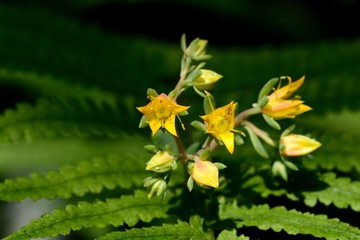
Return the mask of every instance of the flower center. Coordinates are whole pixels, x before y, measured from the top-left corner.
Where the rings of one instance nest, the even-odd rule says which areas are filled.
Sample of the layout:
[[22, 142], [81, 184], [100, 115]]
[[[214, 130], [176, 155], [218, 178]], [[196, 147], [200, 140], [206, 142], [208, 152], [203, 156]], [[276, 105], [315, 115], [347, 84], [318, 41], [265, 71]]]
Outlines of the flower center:
[[211, 127], [214, 132], [219, 133], [223, 133], [227, 131], [229, 127], [230, 124], [229, 123], [223, 116], [214, 116], [211, 122]]
[[160, 100], [154, 104], [153, 110], [155, 114], [156, 118], [160, 119], [165, 118], [167, 118], [171, 116], [172, 114], [172, 106], [168, 99], [162, 99]]

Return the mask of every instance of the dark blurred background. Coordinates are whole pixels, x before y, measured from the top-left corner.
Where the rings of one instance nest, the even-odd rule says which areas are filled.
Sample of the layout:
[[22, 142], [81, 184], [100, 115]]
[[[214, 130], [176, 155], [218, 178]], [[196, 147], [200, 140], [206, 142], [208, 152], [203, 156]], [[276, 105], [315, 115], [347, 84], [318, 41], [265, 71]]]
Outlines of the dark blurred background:
[[264, 0], [241, 0], [237, 1], [225, 0], [220, 3], [216, 1], [206, 1], [200, 0], [194, 1], [186, 0], [182, 1], [178, 0], [167, 1], [145, 0], [128, 1], [104, 0], [51, 1], [41, 0], [14, 0], [5, 2], [15, 4], [36, 6], [77, 19], [81, 22], [95, 24], [108, 31], [134, 36], [138, 35], [178, 43], [181, 34], [186, 32], [189, 38], [199, 37], [207, 39], [211, 39], [212, 43], [223, 47], [232, 46], [244, 46], [253, 48], [260, 46], [280, 46], [286, 44], [309, 43], [309, 42], [340, 39], [351, 39], [359, 36], [359, 30], [357, 26], [359, 17], [360, 1], [352, 0], [339, 0], [319, 1], [301, 0], [297, 1], [277, 0], [270, 1]]

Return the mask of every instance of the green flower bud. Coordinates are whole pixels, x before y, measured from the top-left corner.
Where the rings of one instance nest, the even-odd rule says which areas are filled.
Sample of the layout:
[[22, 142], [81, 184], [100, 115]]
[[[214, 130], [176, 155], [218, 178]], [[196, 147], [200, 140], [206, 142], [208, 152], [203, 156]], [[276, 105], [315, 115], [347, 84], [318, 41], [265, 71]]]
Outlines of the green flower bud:
[[190, 43], [188, 49], [187, 47], [187, 52], [188, 52], [190, 56], [194, 57], [198, 57], [204, 55], [205, 55], [206, 51], [206, 47], [207, 47], [208, 40], [196, 38]]
[[147, 163], [146, 170], [155, 172], [160, 173], [166, 172], [171, 170], [173, 167], [174, 162], [175, 160], [174, 156], [170, 155], [167, 151], [158, 151]]
[[200, 69], [201, 75], [201, 76], [194, 80], [193, 83], [196, 88], [200, 90], [210, 90], [214, 87], [215, 83], [223, 77], [223, 76], [211, 70], [204, 69]]
[[147, 195], [147, 196], [149, 199], [153, 197], [155, 195], [160, 196], [166, 193], [167, 185], [166, 181], [160, 178], [153, 178], [151, 177], [144, 180], [144, 186], [148, 188]]

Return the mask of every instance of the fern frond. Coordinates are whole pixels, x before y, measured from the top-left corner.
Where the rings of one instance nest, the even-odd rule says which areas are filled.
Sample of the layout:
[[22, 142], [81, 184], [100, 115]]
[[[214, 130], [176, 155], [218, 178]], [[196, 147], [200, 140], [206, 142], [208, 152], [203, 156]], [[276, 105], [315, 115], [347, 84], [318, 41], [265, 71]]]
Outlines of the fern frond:
[[311, 213], [304, 213], [294, 210], [288, 210], [284, 207], [277, 207], [271, 208], [267, 205], [253, 206], [249, 208], [237, 206], [236, 200], [229, 204], [221, 204], [219, 213], [220, 219], [225, 220], [230, 219], [235, 220], [238, 228], [245, 226], [257, 227], [262, 230], [272, 229], [276, 232], [283, 230], [289, 234], [293, 235], [302, 234], [309, 234], [314, 236], [331, 240], [343, 239], [350, 240], [360, 239], [360, 229], [343, 222], [341, 222], [337, 219], [330, 219], [325, 215], [315, 215]]
[[[115, 109], [112, 106], [104, 104], [98, 106], [90, 99], [83, 101], [75, 99], [54, 99], [51, 101], [47, 99], [41, 99], [33, 106], [26, 103], [18, 104], [15, 110], [7, 109], [0, 119], [0, 143], [23, 142], [21, 141], [29, 142], [38, 141], [42, 139], [68, 136], [75, 135], [83, 137], [92, 136], [102, 136], [113, 137], [127, 129], [136, 129], [137, 124], [133, 124], [131, 117], [124, 105], [118, 104]], [[126, 113], [127, 118], [123, 117]]]
[[[107, 156], [111, 154], [116, 154], [122, 156], [127, 155], [139, 156], [132, 163], [142, 169], [145, 163], [148, 159], [149, 155], [143, 148], [144, 145], [148, 144], [148, 140], [138, 135], [128, 135], [122, 134], [115, 138], [105, 138], [101, 137], [95, 138], [84, 138], [73, 136], [55, 139], [54, 138], [36, 142], [30, 144], [24, 143], [5, 145], [0, 145], [0, 169], [3, 174], [21, 172], [21, 175], [27, 174], [41, 170], [55, 169], [68, 164], [73, 165], [83, 160], [88, 160], [92, 159], [96, 156]], [[9, 175], [12, 177], [15, 175]]]
[[231, 229], [233, 230], [225, 230], [221, 231], [216, 240], [226, 240], [230, 239], [239, 240], [250, 240], [250, 238], [244, 235], [237, 236], [237, 230], [235, 229]]
[[[22, 177], [11, 179], [5, 179], [4, 183], [0, 183], [0, 199], [3, 201], [19, 201], [28, 198], [35, 200], [42, 198], [52, 199], [58, 197], [65, 199], [69, 198], [73, 195], [82, 196], [87, 193], [100, 193], [104, 188], [113, 189], [117, 186], [123, 188], [129, 188], [133, 186], [141, 186], [146, 175], [144, 168], [145, 159], [138, 155], [124, 155], [113, 155], [106, 158], [97, 157], [91, 161], [83, 161], [74, 166], [65, 166], [56, 171], [50, 171], [43, 174], [38, 173], [34, 173], [28, 178]], [[144, 161], [139, 161], [140, 158]]]
[[336, 207], [341, 208], [347, 208], [349, 205], [355, 211], [360, 211], [360, 181], [354, 181], [352, 182], [350, 178], [345, 177], [341, 177], [337, 178], [335, 173], [327, 173], [322, 175], [319, 180], [329, 185], [325, 189], [317, 191], [304, 191], [301, 193], [304, 197], [305, 204], [312, 207], [319, 201], [327, 206], [333, 203]]
[[134, 195], [124, 196], [118, 199], [109, 199], [105, 201], [97, 201], [93, 203], [85, 202], [80, 202], [76, 205], [68, 205], [63, 209], [57, 209], [50, 213], [42, 216], [41, 218], [32, 220], [30, 223], [17, 231], [4, 238], [4, 240], [16, 240], [46, 237], [54, 237], [60, 235], [67, 235], [72, 231], [74, 231], [92, 227], [103, 228], [111, 225], [116, 227], [126, 224], [131, 227], [140, 221], [149, 222], [155, 218], [167, 218], [167, 211], [169, 207], [166, 203], [156, 199], [151, 201], [147, 197], [145, 191], [136, 191]]
[[[314, 207], [318, 201], [319, 202], [327, 206], [333, 204], [338, 208], [344, 209], [350, 206], [355, 211], [360, 211], [360, 181], [351, 181], [351, 179], [347, 177], [336, 177], [335, 173], [314, 174], [310, 172], [308, 173], [304, 171], [293, 176], [287, 183], [277, 185], [271, 184], [272, 180], [265, 174], [259, 174], [249, 177], [241, 187], [246, 190], [250, 186], [252, 186], [251, 190], [257, 193], [262, 197], [265, 198], [271, 195], [274, 196], [280, 196], [284, 195], [288, 198], [294, 201], [303, 201], [307, 206]], [[302, 181], [307, 178], [306, 182]], [[270, 172], [270, 168], [266, 171]]]
[[93, 87], [85, 86], [71, 82], [71, 83], [64, 80], [55, 78], [49, 75], [40, 75], [34, 72], [18, 71], [13, 71], [2, 68], [0, 68], [0, 83], [4, 83], [14, 85], [19, 87], [37, 96], [43, 96], [53, 98], [53, 97], [62, 98], [75, 98], [84, 101], [90, 99], [94, 102], [96, 107], [100, 108], [103, 104], [108, 105], [115, 108], [117, 101], [117, 97], [113, 92], [106, 91], [94, 86]]
[[203, 220], [198, 216], [192, 216], [189, 223], [178, 220], [178, 223], [173, 225], [167, 224], [160, 226], [156, 226], [149, 228], [144, 228], [140, 229], [134, 228], [127, 230], [123, 232], [112, 232], [108, 234], [101, 237], [97, 238], [97, 240], [104, 240], [127, 239], [141, 240], [144, 239], [164, 240], [183, 239], [211, 240], [215, 238], [214, 237], [211, 232], [206, 232], [203, 228]]

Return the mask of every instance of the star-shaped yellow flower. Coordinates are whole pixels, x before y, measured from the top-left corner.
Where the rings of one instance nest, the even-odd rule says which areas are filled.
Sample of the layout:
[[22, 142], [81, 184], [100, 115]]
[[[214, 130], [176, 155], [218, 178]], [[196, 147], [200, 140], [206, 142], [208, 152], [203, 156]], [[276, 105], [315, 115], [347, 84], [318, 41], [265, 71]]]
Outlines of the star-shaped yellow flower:
[[232, 154], [234, 150], [234, 132], [238, 132], [243, 133], [239, 131], [234, 129], [235, 123], [235, 110], [236, 104], [232, 101], [227, 105], [218, 108], [214, 110], [210, 113], [200, 117], [204, 120], [207, 127], [206, 133], [210, 134], [214, 137], [223, 142], [228, 151]]
[[170, 133], [175, 136], [178, 136], [175, 126], [175, 117], [179, 114], [187, 110], [190, 106], [182, 106], [177, 104], [173, 99], [169, 98], [166, 94], [163, 93], [156, 97], [150, 96], [149, 97], [151, 101], [146, 106], [140, 107], [136, 107], [140, 112], [144, 114], [150, 127], [152, 131], [153, 136], [161, 127], [166, 129]]
[[289, 99], [294, 92], [298, 90], [299, 87], [303, 84], [304, 80], [304, 76], [298, 80], [292, 83], [291, 77], [287, 77], [289, 83], [285, 86], [276, 90], [270, 95], [268, 97], [268, 102], [262, 109], [262, 113], [266, 115], [275, 119], [275, 120], [287, 118], [293, 118], [299, 115], [312, 109], [312, 108], [302, 103], [305, 101], [297, 99]]

